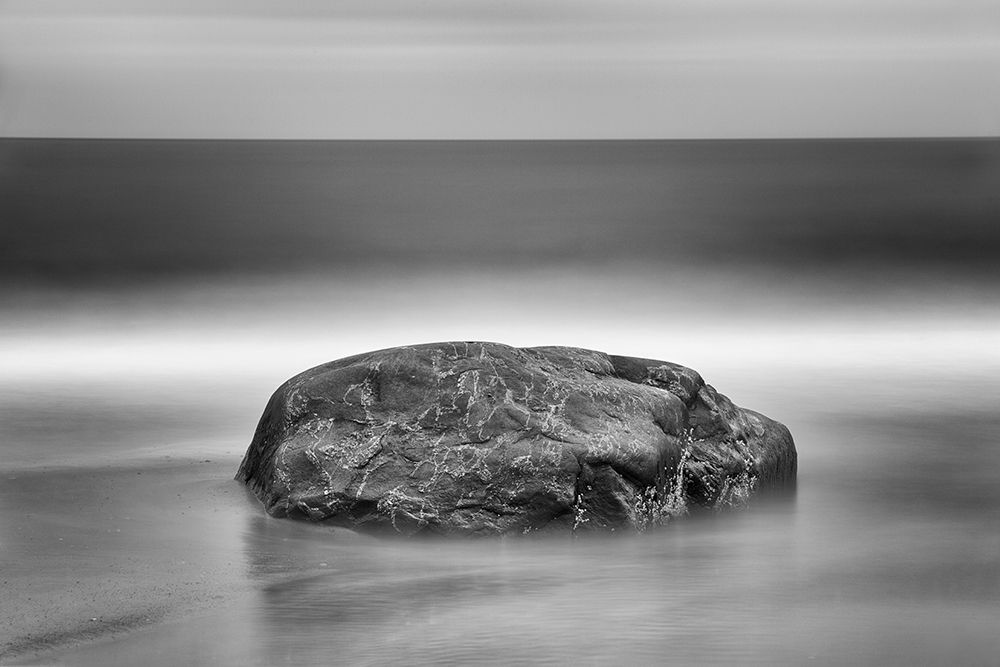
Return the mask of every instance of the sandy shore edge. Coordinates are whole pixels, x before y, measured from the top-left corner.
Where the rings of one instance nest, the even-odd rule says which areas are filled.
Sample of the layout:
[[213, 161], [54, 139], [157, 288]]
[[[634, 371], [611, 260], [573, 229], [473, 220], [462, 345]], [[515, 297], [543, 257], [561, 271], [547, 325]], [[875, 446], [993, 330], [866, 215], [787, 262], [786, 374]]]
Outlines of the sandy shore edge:
[[[254, 585], [239, 557], [243, 548], [241, 533], [248, 518], [262, 514], [258, 504], [232, 477], [235, 461], [176, 460], [152, 461], [105, 467], [67, 467], [5, 471], [0, 501], [5, 521], [5, 557], [9, 559], [2, 577], [5, 597], [0, 606], [4, 618], [0, 630], [0, 664], [36, 663], [46, 656], [74, 647], [121, 637], [142, 628], [201, 613], [232, 602]], [[219, 539], [227, 546], [220, 552]]]
[[151, 606], [142, 611], [136, 611], [112, 618], [92, 618], [88, 621], [74, 624], [66, 624], [63, 628], [45, 630], [37, 633], [30, 633], [8, 640], [0, 649], [0, 664], [14, 665], [23, 662], [32, 663], [55, 652], [94, 642], [108, 640], [123, 636], [134, 630], [154, 624], [164, 619], [168, 614], [168, 609], [161, 606]]

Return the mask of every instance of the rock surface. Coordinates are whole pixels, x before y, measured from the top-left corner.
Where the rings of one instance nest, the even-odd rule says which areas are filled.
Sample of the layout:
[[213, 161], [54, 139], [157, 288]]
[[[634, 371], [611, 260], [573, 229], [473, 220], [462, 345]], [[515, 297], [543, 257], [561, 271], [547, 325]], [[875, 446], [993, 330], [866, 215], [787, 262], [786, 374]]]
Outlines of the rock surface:
[[794, 486], [797, 452], [786, 427], [758, 413], [738, 407], [703, 381], [697, 372], [676, 364], [565, 347], [516, 348], [495, 343], [455, 342], [392, 348], [330, 362], [291, 378], [272, 395], [237, 475], [275, 516], [295, 516], [363, 529], [442, 533], [495, 534], [564, 528], [576, 530], [644, 528], [685, 512], [688, 506], [717, 507], [740, 504], [756, 491]]

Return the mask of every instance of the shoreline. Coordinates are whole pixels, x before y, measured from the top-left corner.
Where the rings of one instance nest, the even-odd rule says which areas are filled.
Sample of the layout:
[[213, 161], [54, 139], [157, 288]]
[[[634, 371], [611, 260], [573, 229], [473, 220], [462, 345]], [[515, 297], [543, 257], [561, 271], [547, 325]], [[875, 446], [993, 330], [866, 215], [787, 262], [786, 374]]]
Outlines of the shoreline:
[[71, 628], [50, 630], [39, 634], [31, 633], [14, 638], [6, 643], [0, 650], [0, 664], [15, 664], [35, 661], [55, 652], [124, 636], [132, 631], [155, 624], [164, 620], [168, 613], [164, 607], [153, 607], [146, 613], [132, 613], [112, 619], [92, 618]]

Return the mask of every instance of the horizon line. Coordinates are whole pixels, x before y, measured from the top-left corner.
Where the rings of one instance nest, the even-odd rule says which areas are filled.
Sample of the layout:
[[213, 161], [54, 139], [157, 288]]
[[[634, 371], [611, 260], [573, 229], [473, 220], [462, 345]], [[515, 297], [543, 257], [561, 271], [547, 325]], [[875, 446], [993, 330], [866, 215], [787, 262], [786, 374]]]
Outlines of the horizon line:
[[346, 143], [599, 143], [734, 142], [842, 142], [993, 141], [1000, 140], [1000, 135], [921, 135], [903, 136], [867, 135], [844, 137], [839, 136], [689, 137], [618, 138], [612, 137], [546, 138], [380, 138], [343, 138], [323, 137], [311, 138], [291, 137], [213, 137], [191, 136], [139, 136], [117, 137], [91, 136], [0, 136], [0, 142], [13, 141], [92, 141], [119, 142], [138, 141], [161, 142], [179, 141], [184, 142], [221, 142]]

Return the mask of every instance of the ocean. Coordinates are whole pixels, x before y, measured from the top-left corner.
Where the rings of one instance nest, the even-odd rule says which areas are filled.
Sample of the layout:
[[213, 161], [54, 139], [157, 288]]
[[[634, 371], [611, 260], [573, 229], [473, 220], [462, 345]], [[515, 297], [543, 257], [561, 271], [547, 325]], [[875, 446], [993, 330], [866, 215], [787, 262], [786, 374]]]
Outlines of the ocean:
[[[995, 664], [1000, 650], [1000, 318], [1000, 140], [905, 141], [461, 142], [259, 142], [0, 140], [0, 580], [0, 662], [38, 664], [608, 664]], [[569, 345], [687, 364], [737, 404], [765, 413], [790, 427], [800, 456], [796, 496], [709, 517], [688, 517], [644, 534], [481, 540], [392, 540], [268, 517], [233, 477], [270, 393], [286, 378], [319, 363], [364, 351], [434, 340], [489, 340], [518, 345]]]

